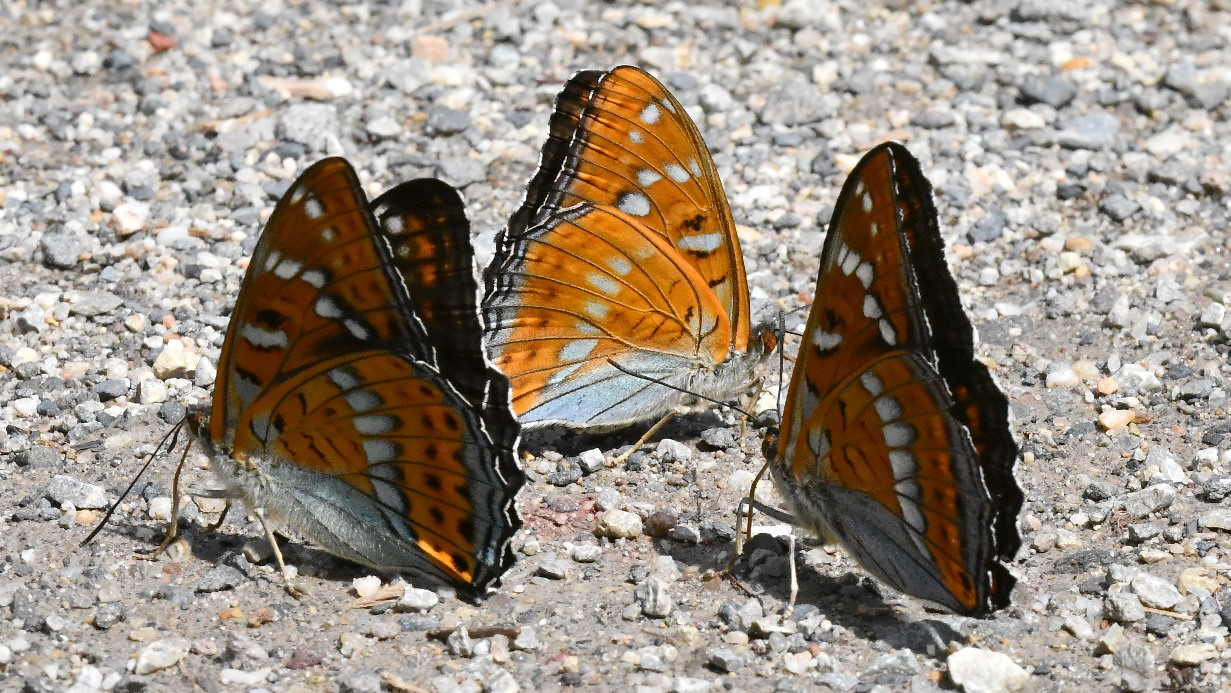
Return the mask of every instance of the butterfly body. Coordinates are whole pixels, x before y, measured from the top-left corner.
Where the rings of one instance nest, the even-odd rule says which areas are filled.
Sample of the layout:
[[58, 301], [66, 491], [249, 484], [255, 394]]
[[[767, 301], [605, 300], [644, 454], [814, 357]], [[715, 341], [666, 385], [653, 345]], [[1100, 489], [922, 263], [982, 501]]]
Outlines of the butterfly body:
[[309, 168], [279, 203], [256, 247], [224, 343], [210, 412], [195, 411], [188, 420], [231, 497], [296, 530], [330, 553], [373, 568], [413, 571], [478, 594], [512, 563], [508, 542], [520, 523], [513, 500], [524, 479], [514, 455], [519, 429], [509, 407], [507, 382], [483, 357], [468, 227], [457, 192], [436, 180], [406, 182], [369, 204], [350, 166], [343, 159], [327, 159]]
[[973, 333], [946, 265], [930, 188], [915, 158], [899, 143], [886, 143], [869, 152], [853, 170], [839, 199], [824, 247], [815, 301], [805, 330], [778, 437], [766, 445], [772, 477], [797, 518], [819, 535], [840, 542], [864, 567], [890, 586], [958, 613], [983, 615], [1007, 605], [1014, 579], [1005, 566], [1021, 545], [1015, 521], [1024, 499], [1011, 471], [1018, 450], [1008, 429], [1008, 403], [983, 364], [974, 358]]
[[488, 321], [488, 346], [494, 362], [511, 379], [514, 409], [523, 425], [562, 424], [579, 427], [611, 428], [707, 405], [673, 388], [686, 389], [720, 401], [738, 397], [757, 385], [755, 370], [773, 338], [751, 333], [742, 255], [731, 214], [711, 159], [696, 127], [673, 96], [649, 74], [626, 65], [607, 72], [585, 71], [574, 75], [559, 96], [543, 158], [523, 204], [499, 238], [495, 259], [487, 272], [484, 311]]

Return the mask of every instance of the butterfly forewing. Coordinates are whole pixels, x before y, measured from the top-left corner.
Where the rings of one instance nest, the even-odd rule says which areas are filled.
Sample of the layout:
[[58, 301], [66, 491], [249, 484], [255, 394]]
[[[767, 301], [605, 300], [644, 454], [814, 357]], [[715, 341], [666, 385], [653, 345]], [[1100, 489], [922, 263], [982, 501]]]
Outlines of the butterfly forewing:
[[252, 402], [255, 393], [275, 380], [327, 356], [385, 340], [416, 346], [424, 342], [421, 328], [403, 318], [409, 309], [405, 304], [404, 293], [385, 270], [387, 249], [374, 241], [378, 234], [353, 169], [344, 159], [330, 157], [312, 166], [297, 180], [276, 207], [257, 246], [232, 317], [219, 365], [224, 385], [215, 391], [215, 410], [227, 413], [213, 418], [211, 436], [220, 440], [225, 429], [234, 427], [237, 415]]
[[962, 613], [982, 614], [1006, 604], [1014, 580], [998, 559], [1009, 558], [1019, 545], [1015, 525], [1022, 498], [1011, 473], [1016, 447], [1007, 428], [1007, 402], [981, 364], [974, 360], [972, 332], [945, 261], [929, 186], [914, 158], [901, 146], [891, 142], [868, 153], [850, 175], [837, 204], [823, 254], [816, 295], [787, 400], [782, 434], [774, 452], [774, 475], [797, 510], [844, 543], [862, 564], [894, 587]]
[[224, 346], [209, 441], [232, 491], [246, 502], [262, 504], [331, 553], [371, 566], [415, 570], [452, 582], [471, 594], [480, 591], [512, 564], [508, 542], [521, 522], [513, 503], [524, 478], [514, 459], [519, 428], [510, 408], [507, 380], [484, 360], [469, 230], [458, 193], [439, 181], [414, 181], [395, 188], [369, 207], [349, 163], [329, 158], [309, 169], [290, 189], [270, 219], [245, 278]]
[[639, 375], [663, 379], [677, 387], [693, 387], [708, 396], [725, 399], [748, 388], [764, 342], [749, 347], [748, 299], [742, 259], [729, 209], [711, 159], [693, 122], [665, 88], [642, 70], [625, 66], [606, 72], [588, 71], [575, 74], [558, 98], [540, 168], [532, 180], [525, 201], [499, 239], [496, 256], [487, 272], [484, 305], [492, 358], [511, 379], [515, 410], [524, 424], [558, 422], [586, 426], [620, 425], [669, 413], [689, 397], [616, 370], [609, 359]]

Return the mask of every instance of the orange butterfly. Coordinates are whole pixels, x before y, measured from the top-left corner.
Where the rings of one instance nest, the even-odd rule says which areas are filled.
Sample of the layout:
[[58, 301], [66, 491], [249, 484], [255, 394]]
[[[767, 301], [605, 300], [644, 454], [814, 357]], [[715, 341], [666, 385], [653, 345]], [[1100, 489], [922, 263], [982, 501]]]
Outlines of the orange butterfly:
[[915, 158], [900, 144], [887, 142], [866, 154], [849, 176], [840, 194], [824, 246], [815, 296], [786, 401], [781, 435], [765, 442], [769, 470], [796, 518], [820, 536], [840, 542], [867, 570], [892, 587], [961, 614], [983, 616], [1007, 605], [1015, 580], [1003, 563], [1012, 560], [1021, 543], [1016, 523], [1024, 499], [1012, 473], [1018, 448], [1008, 428], [1008, 401], [973, 351], [973, 329], [961, 306], [955, 281], [948, 270], [930, 186]]
[[656, 378], [671, 386], [719, 400], [734, 399], [758, 383], [753, 370], [775, 343], [771, 333], [750, 334], [748, 289], [734, 222], [713, 162], [697, 128], [676, 99], [656, 79], [636, 67], [624, 66], [608, 71], [582, 71], [573, 76], [557, 99], [539, 169], [530, 184], [526, 199], [498, 239], [495, 257], [485, 276], [484, 312], [488, 325], [488, 348], [494, 362], [511, 379], [514, 410], [524, 426], [557, 423], [580, 427], [615, 427], [703, 406], [694, 396], [645, 379]]
[[374, 568], [414, 571], [455, 584], [468, 594], [478, 594], [509, 567], [513, 558], [508, 543], [521, 522], [513, 501], [525, 479], [514, 458], [520, 430], [510, 409], [507, 380], [489, 365], [483, 353], [468, 225], [459, 193], [439, 180], [423, 179], [401, 184], [369, 204], [349, 163], [332, 157], [309, 167], [278, 203], [256, 247], [241, 287], [221, 353], [211, 412], [195, 411], [188, 420], [232, 499], [242, 500], [264, 522], [267, 515], [298, 531], [332, 554]]

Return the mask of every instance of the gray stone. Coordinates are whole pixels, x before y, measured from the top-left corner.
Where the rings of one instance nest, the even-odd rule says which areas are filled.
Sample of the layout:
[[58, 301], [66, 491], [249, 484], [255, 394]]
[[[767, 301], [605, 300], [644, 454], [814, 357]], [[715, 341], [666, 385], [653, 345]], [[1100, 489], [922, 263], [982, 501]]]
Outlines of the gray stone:
[[1028, 104], [1033, 103], [1043, 103], [1058, 109], [1070, 103], [1077, 93], [1076, 87], [1068, 80], [1057, 77], [1046, 77], [1029, 80], [1022, 85], [1020, 92], [1022, 101]]
[[1199, 519], [1199, 524], [1202, 528], [1222, 531], [1231, 532], [1231, 509], [1217, 509], [1202, 514]]
[[439, 603], [439, 596], [434, 591], [407, 586], [393, 607], [395, 611], [421, 612], [430, 610]]
[[601, 451], [597, 449], [590, 449], [582, 452], [578, 457], [578, 464], [584, 474], [592, 474], [604, 468], [605, 464], [605, 457]]
[[324, 103], [296, 103], [288, 106], [283, 110], [278, 122], [278, 134], [281, 138], [302, 144], [315, 149], [323, 149], [328, 135], [336, 136], [339, 128], [337, 110], [333, 105]]
[[1105, 599], [1104, 608], [1107, 619], [1124, 623], [1133, 623], [1144, 619], [1146, 614], [1140, 600], [1135, 594], [1123, 591], [1108, 594]]
[[425, 129], [429, 136], [447, 136], [461, 133], [471, 126], [471, 120], [469, 114], [464, 111], [454, 109], [443, 106], [433, 106], [429, 111]]
[[80, 234], [69, 232], [45, 233], [40, 239], [39, 246], [43, 256], [43, 264], [53, 270], [66, 270], [74, 268], [79, 261], [82, 254], [86, 252], [88, 246], [85, 238]]
[[1067, 126], [1057, 133], [1057, 143], [1066, 148], [1096, 150], [1105, 149], [1111, 146], [1117, 141], [1120, 128], [1120, 122], [1112, 113], [1100, 112], [1088, 115], [1080, 116], [1069, 121]]
[[670, 615], [673, 608], [673, 601], [668, 592], [668, 583], [657, 577], [649, 577], [635, 588], [634, 598], [641, 604], [641, 610], [644, 615], [653, 618], [664, 618]]
[[692, 449], [680, 442], [670, 439], [664, 438], [658, 444], [655, 451], [656, 456], [664, 462], [669, 463], [677, 462], [686, 463], [692, 459]]
[[1163, 579], [1141, 571], [1131, 580], [1130, 585], [1133, 591], [1138, 597], [1144, 606], [1160, 609], [1169, 609], [1177, 604], [1182, 596], [1177, 588], [1169, 582]]
[[446, 157], [439, 164], [439, 174], [442, 179], [459, 188], [464, 188], [472, 184], [486, 179], [486, 170], [482, 163], [476, 159], [465, 157]]
[[59, 505], [70, 504], [79, 509], [99, 509], [107, 507], [107, 498], [105, 490], [99, 486], [86, 483], [65, 475], [56, 475], [49, 485], [47, 494], [48, 498]]
[[1121, 222], [1127, 219], [1140, 210], [1140, 205], [1120, 194], [1113, 194], [1104, 198], [1100, 205], [1100, 210], [1114, 221]]
[[232, 589], [242, 583], [244, 579], [243, 573], [233, 566], [225, 565], [220, 565], [206, 572], [193, 588], [198, 592], [217, 592]]
[[36, 445], [27, 450], [17, 453], [13, 461], [20, 467], [29, 467], [37, 469], [58, 469], [64, 466], [65, 460], [64, 456], [52, 447], [41, 445]]
[[729, 673], [734, 673], [751, 663], [751, 653], [737, 653], [729, 649], [721, 648], [712, 648], [706, 651], [706, 663], [720, 672]]

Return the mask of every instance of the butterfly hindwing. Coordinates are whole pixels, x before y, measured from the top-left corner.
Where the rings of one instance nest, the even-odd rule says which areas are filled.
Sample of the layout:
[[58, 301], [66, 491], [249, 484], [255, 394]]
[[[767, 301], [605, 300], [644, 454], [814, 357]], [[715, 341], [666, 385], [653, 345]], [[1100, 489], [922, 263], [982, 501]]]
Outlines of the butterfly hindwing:
[[916, 161], [903, 146], [891, 142], [869, 152], [853, 170], [839, 198], [824, 249], [816, 294], [784, 412], [784, 429], [773, 454], [775, 477], [800, 516], [843, 543], [863, 565], [894, 587], [962, 613], [982, 614], [1005, 605], [1014, 580], [1002, 564], [1019, 546], [1015, 524], [1022, 497], [1011, 474], [1016, 448], [1007, 426], [1007, 403], [982, 364], [974, 360], [972, 332], [946, 265], [930, 188]]

